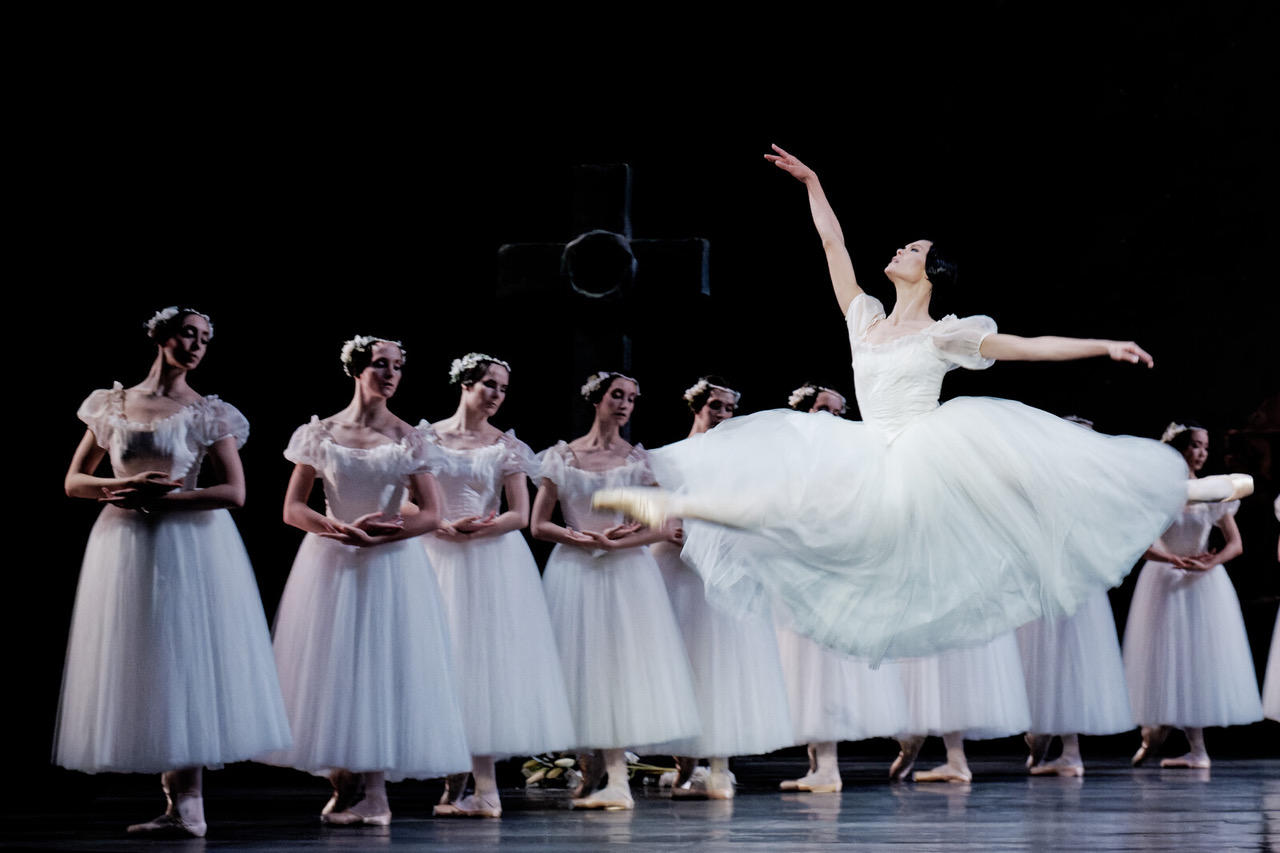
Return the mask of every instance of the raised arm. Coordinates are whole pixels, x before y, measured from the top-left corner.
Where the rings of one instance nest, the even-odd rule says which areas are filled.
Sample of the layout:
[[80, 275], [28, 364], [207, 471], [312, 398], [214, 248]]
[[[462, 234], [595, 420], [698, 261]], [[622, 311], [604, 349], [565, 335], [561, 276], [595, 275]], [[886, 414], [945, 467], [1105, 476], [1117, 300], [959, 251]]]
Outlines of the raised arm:
[[1144, 363], [1149, 368], [1155, 366], [1152, 357], [1134, 342], [1047, 336], [1026, 338], [1007, 334], [995, 333], [986, 336], [981, 342], [980, 353], [984, 358], [1001, 360], [1044, 361], [1064, 361], [1106, 356], [1114, 360], [1132, 363]]
[[776, 145], [771, 145], [776, 154], [765, 154], [765, 158], [803, 183], [806, 187], [815, 228], [820, 236], [827, 259], [830, 277], [840, 309], [846, 315], [851, 301], [863, 292], [857, 281], [840, 224], [826, 196], [815, 172], [800, 161]]

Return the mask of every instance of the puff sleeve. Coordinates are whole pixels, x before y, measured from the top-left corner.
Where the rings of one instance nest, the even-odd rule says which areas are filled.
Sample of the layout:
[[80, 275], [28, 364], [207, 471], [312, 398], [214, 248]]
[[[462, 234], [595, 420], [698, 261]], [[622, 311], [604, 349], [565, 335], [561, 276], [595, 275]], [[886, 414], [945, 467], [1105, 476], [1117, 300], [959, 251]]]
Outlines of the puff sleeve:
[[297, 428], [294, 432], [284, 452], [284, 457], [291, 462], [310, 466], [318, 469], [324, 466], [324, 431], [319, 419], [313, 415], [310, 422]]
[[199, 416], [196, 420], [196, 427], [200, 443], [205, 446], [209, 446], [226, 437], [234, 437], [237, 449], [244, 445], [249, 435], [249, 423], [242, 413], [234, 406], [214, 396], [209, 396], [203, 403]]
[[109, 419], [116, 406], [116, 398], [123, 390], [120, 383], [116, 382], [111, 389], [99, 389], [92, 392], [82, 403], [77, 411], [77, 417], [93, 432], [98, 446], [104, 449], [108, 449]]
[[513, 430], [508, 430], [501, 439], [504, 446], [504, 452], [499, 464], [499, 476], [504, 479], [514, 473], [523, 473], [536, 481], [539, 473], [539, 461], [529, 446], [517, 438]]
[[853, 299], [850, 304], [846, 318], [850, 339], [855, 341], [861, 338], [871, 324], [886, 315], [882, 302], [876, 298], [864, 292]]
[[535, 460], [538, 469], [530, 474], [535, 485], [540, 487], [545, 479], [560, 487], [565, 484], [565, 471], [566, 465], [565, 454], [568, 446], [563, 440], [555, 445], [537, 454]]
[[980, 354], [981, 343], [987, 336], [996, 332], [996, 323], [991, 317], [981, 315], [959, 318], [952, 315], [945, 318], [925, 332], [941, 357], [949, 363], [948, 370], [958, 367], [975, 370], [988, 368], [995, 363], [995, 359], [985, 358]]

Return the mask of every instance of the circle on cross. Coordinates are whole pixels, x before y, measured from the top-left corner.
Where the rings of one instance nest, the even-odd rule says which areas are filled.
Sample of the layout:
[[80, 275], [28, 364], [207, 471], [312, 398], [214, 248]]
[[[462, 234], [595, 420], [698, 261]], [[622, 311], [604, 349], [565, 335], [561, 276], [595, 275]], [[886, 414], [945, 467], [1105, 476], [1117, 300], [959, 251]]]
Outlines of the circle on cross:
[[583, 297], [594, 299], [627, 294], [634, 280], [637, 266], [637, 261], [627, 238], [614, 232], [600, 229], [595, 229], [581, 234], [565, 245], [561, 258], [561, 271], [574, 291]]

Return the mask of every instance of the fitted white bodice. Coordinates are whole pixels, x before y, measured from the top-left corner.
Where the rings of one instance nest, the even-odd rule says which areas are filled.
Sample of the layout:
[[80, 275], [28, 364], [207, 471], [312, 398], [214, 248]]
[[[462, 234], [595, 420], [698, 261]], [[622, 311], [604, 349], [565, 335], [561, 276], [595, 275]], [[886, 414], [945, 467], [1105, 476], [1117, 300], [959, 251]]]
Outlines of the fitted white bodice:
[[655, 485], [655, 479], [650, 467], [648, 454], [639, 444], [634, 447], [621, 465], [599, 471], [586, 470], [576, 466], [573, 451], [563, 441], [539, 454], [538, 458], [541, 466], [540, 477], [556, 483], [561, 511], [567, 524], [577, 530], [602, 531], [623, 521], [623, 516], [617, 512], [592, 509], [591, 497], [597, 490], [628, 486]]
[[537, 470], [537, 464], [529, 447], [516, 438], [513, 431], [505, 432], [497, 441], [479, 448], [461, 449], [450, 448], [441, 442], [437, 433], [425, 421], [417, 427], [438, 451], [434, 473], [442, 491], [444, 503], [444, 517], [451, 520], [471, 516], [485, 516], [500, 509], [503, 488], [506, 477], [513, 473], [535, 474]]
[[1202, 553], [1206, 550], [1211, 529], [1225, 517], [1234, 515], [1239, 507], [1239, 500], [1225, 503], [1195, 503], [1186, 505], [1182, 512], [1170, 527], [1161, 536], [1161, 540], [1172, 553], [1179, 556], [1191, 556]]

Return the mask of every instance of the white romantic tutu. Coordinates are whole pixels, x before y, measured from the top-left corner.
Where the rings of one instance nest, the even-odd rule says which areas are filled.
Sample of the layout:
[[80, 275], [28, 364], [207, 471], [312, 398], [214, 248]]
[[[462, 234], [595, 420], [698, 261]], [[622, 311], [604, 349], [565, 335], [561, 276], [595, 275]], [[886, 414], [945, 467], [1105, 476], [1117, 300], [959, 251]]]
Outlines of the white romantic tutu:
[[452, 664], [446, 618], [440, 603], [435, 577], [421, 543], [411, 539], [365, 548], [350, 546], [309, 533], [302, 541], [278, 610], [274, 638], [276, 661], [294, 735], [294, 747], [266, 756], [266, 762], [321, 773], [338, 767], [357, 772], [385, 771], [389, 780], [436, 777], [469, 769], [470, 761]]
[[81, 571], [66, 658], [54, 756], [57, 765], [88, 772], [111, 771], [160, 772], [190, 766], [218, 767], [288, 745], [290, 737], [270, 649], [265, 617], [248, 556], [227, 510], [179, 511], [146, 515], [110, 506], [103, 508], [90, 535]]
[[501, 758], [570, 748], [575, 740], [562, 671], [536, 563], [520, 533], [512, 530], [500, 536], [459, 543], [444, 541], [429, 535], [422, 538], [438, 578], [442, 602], [451, 622], [454, 658], [469, 747], [473, 754]]
[[1027, 731], [1030, 726], [1030, 716], [1018, 647], [1012, 633], [1007, 633], [979, 647], [955, 649], [935, 656], [899, 662], [910, 712], [902, 728], [904, 734], [942, 735], [959, 730], [969, 740], [999, 738]]
[[818, 644], [779, 623], [776, 634], [787, 687], [796, 743], [861, 740], [876, 737], [892, 737], [900, 733], [908, 712], [899, 662], [884, 662], [878, 669], [872, 669], [866, 661], [844, 656]]
[[698, 738], [670, 747], [675, 754], [703, 757], [761, 754], [790, 745], [794, 742], [778, 648], [770, 621], [750, 615], [738, 618], [712, 607], [707, 603], [701, 578], [681, 561], [678, 548], [666, 542], [650, 547], [661, 570], [692, 669], [694, 694], [670, 699], [674, 702], [691, 703], [696, 707], [702, 730]]
[[1264, 687], [1262, 699], [1264, 716], [1269, 719], [1280, 721], [1280, 615], [1278, 615], [1272, 637], [1265, 676]]
[[728, 420], [709, 432], [655, 451], [651, 457], [659, 482], [687, 493], [698, 505], [726, 509], [722, 520], [736, 527], [688, 521], [683, 557], [703, 575], [712, 598], [733, 611], [761, 611], [776, 598], [788, 606], [795, 629], [827, 646], [870, 660], [919, 656], [983, 642], [1042, 616], [1070, 614], [1096, 589], [1115, 586], [1185, 502], [1185, 462], [1169, 447], [1142, 438], [1103, 436], [1016, 402], [991, 398], [958, 398], [908, 420], [896, 433], [827, 415], [775, 410]]
[[1056, 620], [1038, 620], [1018, 629], [1016, 635], [1021, 654], [1031, 712], [1031, 732], [1050, 734], [1112, 734], [1133, 729], [1135, 721], [1129, 701], [1119, 643], [1112, 611], [1105, 591], [1097, 589], [1072, 616]]
[[1149, 561], [1143, 566], [1132, 600], [1123, 643], [1125, 672], [1135, 718], [1140, 724], [1185, 727], [1225, 726], [1250, 723], [1263, 718], [1257, 682], [1238, 597], [1224, 567], [1218, 565], [1206, 572], [1185, 571], [1157, 561]]
[[645, 547], [603, 553], [561, 544], [554, 548], [543, 575], [546, 599], [561, 658], [575, 729], [576, 748], [629, 748], [668, 751], [666, 744], [695, 737], [700, 731], [697, 710], [688, 698], [695, 695], [686, 654], [657, 564]]

